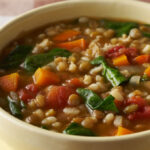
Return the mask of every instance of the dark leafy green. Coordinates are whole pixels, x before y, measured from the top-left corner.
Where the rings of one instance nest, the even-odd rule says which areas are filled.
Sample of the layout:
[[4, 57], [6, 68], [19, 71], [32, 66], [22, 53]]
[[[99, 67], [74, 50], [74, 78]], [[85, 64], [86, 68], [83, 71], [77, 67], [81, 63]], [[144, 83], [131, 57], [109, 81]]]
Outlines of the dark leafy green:
[[7, 98], [9, 103], [9, 107], [11, 114], [19, 118], [23, 117], [22, 116], [20, 103], [18, 103], [12, 99], [8, 96]]
[[110, 96], [107, 96], [97, 108], [99, 110], [105, 111], [109, 111], [118, 112], [118, 110], [114, 102], [114, 97], [112, 95], [108, 95]]
[[48, 127], [44, 125], [42, 125], [41, 128], [43, 129], [48, 130]]
[[149, 27], [150, 27], [150, 24], [144, 24], [144, 26]]
[[26, 103], [25, 105], [24, 101], [21, 100], [20, 103], [21, 108], [27, 108]]
[[6, 58], [1, 62], [0, 68], [9, 69], [13, 69], [17, 67], [23, 62], [26, 57], [31, 51], [33, 47], [28, 45], [21, 45], [17, 46], [14, 50], [11, 50], [13, 51], [9, 53], [11, 54], [8, 54]]
[[56, 56], [69, 57], [71, 54], [72, 53], [67, 50], [58, 48], [54, 48], [56, 49], [53, 49], [50, 51], [46, 53], [40, 54], [29, 56], [25, 59], [24, 66], [24, 67], [27, 71], [34, 72], [37, 68], [42, 66], [52, 61], [53, 61]]
[[95, 136], [95, 134], [93, 133], [94, 132], [89, 129], [85, 128], [77, 123], [71, 123], [64, 131], [65, 134], [75, 135], [90, 136]]
[[148, 81], [150, 80], [150, 79], [145, 73], [141, 78], [140, 82], [141, 80], [141, 82]]
[[92, 109], [94, 110], [95, 109], [100, 105], [103, 99], [98, 96], [97, 94], [92, 91], [88, 89], [82, 88], [78, 88], [76, 91], [85, 101], [88, 106]]
[[148, 32], [142, 32], [143, 36], [150, 38], [150, 33]]
[[105, 20], [100, 20], [100, 24], [104, 26], [105, 28], [109, 28], [115, 30], [116, 34], [116, 36], [122, 36], [123, 34], [127, 34], [127, 36], [132, 28], [137, 28], [138, 26], [138, 24], [133, 22], [123, 22], [115, 21], [107, 20], [103, 19]]
[[104, 99], [104, 100], [95, 93], [92, 91], [88, 89], [83, 88], [79, 88], [75, 91], [85, 100], [86, 105], [91, 109], [94, 110], [109, 111], [118, 112], [118, 110], [114, 102], [114, 97], [110, 95]]
[[110, 82], [113, 86], [117, 86], [125, 82], [126, 80], [127, 82], [127, 78], [122, 75], [119, 71], [118, 69], [114, 68], [113, 68], [109, 66], [108, 65], [106, 61], [103, 56], [100, 56], [91, 61], [91, 64], [96, 65], [102, 64], [103, 68], [103, 73], [102, 73], [105, 78], [109, 81], [110, 81]]

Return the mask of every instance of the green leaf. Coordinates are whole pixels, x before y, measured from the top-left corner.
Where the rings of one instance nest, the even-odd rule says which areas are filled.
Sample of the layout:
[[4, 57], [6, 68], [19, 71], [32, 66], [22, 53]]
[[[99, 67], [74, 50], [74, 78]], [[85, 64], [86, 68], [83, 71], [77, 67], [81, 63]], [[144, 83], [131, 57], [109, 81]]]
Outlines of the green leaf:
[[144, 26], [149, 27], [150, 27], [150, 24], [144, 24]]
[[6, 58], [1, 62], [0, 68], [9, 69], [14, 69], [18, 67], [24, 60], [26, 57], [31, 51], [33, 47], [32, 46], [24, 45], [20, 45], [18, 46], [8, 54]]
[[37, 68], [47, 64], [52, 61], [53, 61], [56, 56], [69, 57], [71, 54], [72, 53], [67, 50], [58, 48], [54, 48], [56, 49], [53, 49], [50, 51], [46, 53], [40, 54], [29, 56], [25, 59], [24, 66], [24, 67], [27, 71], [34, 72]]
[[133, 22], [123, 22], [115, 21], [107, 20], [103, 19], [105, 20], [100, 20], [100, 23], [103, 27], [108, 28], [115, 30], [116, 34], [116, 36], [122, 36], [123, 34], [127, 34], [127, 36], [132, 28], [137, 28], [138, 26], [138, 24]]
[[145, 73], [141, 78], [140, 82], [141, 80], [141, 82], [148, 81], [150, 80], [150, 79]]
[[42, 125], [41, 128], [43, 129], [48, 130], [48, 127], [44, 125]]
[[91, 64], [95, 65], [102, 64], [103, 66], [103, 71], [102, 75], [114, 86], [117, 86], [125, 82], [126, 80], [127, 82], [127, 78], [126, 78], [120, 73], [118, 69], [114, 68], [113, 68], [109, 66], [108, 65], [106, 61], [103, 56], [100, 56], [91, 61]]
[[23, 102], [25, 101], [20, 100], [20, 104], [21, 108], [27, 108], [27, 105]]
[[109, 67], [108, 67], [104, 69], [103, 74], [107, 79], [110, 83], [111, 81], [111, 83], [113, 86], [117, 86], [125, 82], [126, 81], [128, 80], [120, 73], [118, 69]]
[[95, 136], [95, 134], [93, 133], [94, 132], [89, 129], [85, 128], [77, 123], [71, 123], [64, 131], [63, 133], [72, 135], [76, 135], [89, 136]]
[[142, 32], [143, 36], [150, 38], [150, 33], [148, 32]]
[[110, 95], [103, 100], [102, 98], [92, 91], [88, 89], [83, 88], [79, 88], [75, 91], [85, 100], [86, 105], [91, 109], [94, 110], [109, 111], [118, 112], [118, 110], [114, 102], [114, 97]]
[[114, 102], [114, 97], [111, 95], [109, 95], [109, 96], [105, 98], [102, 102], [96, 109], [99, 110], [108, 111], [119, 112]]
[[101, 104], [101, 103], [103, 99], [98, 96], [97, 94], [92, 91], [88, 89], [82, 88], [78, 88], [76, 91], [85, 101], [88, 106], [92, 109], [94, 109]]
[[18, 102], [17, 104], [14, 100], [13, 102], [13, 98], [12, 100], [9, 96], [7, 98], [9, 103], [9, 107], [11, 114], [19, 118], [22, 117], [21, 108]]
[[107, 63], [104, 57], [102, 56], [100, 56], [91, 61], [92, 66], [93, 65], [97, 65], [102, 64], [103, 66], [107, 66]]

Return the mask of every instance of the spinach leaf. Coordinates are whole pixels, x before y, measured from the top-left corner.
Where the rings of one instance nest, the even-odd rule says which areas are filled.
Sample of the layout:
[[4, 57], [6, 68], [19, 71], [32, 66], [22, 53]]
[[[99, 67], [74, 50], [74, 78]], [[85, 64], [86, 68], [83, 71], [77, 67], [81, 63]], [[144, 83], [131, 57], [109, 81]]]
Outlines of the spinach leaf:
[[114, 102], [114, 97], [111, 95], [109, 95], [109, 96], [105, 98], [102, 102], [96, 109], [99, 110], [108, 111], [119, 112]]
[[108, 65], [106, 61], [103, 56], [100, 56], [91, 61], [91, 64], [95, 65], [102, 64], [103, 68], [103, 73], [102, 73], [105, 78], [109, 81], [110, 81], [110, 82], [113, 86], [117, 86], [125, 82], [126, 81], [128, 80], [120, 73], [118, 69], [114, 68], [113, 68], [109, 66]]
[[142, 32], [143, 36], [150, 38], [150, 33], [148, 32]]
[[26, 103], [25, 105], [24, 101], [20, 100], [20, 104], [21, 108], [27, 108]]
[[1, 62], [0, 68], [9, 69], [13, 69], [17, 67], [23, 62], [26, 57], [31, 51], [33, 47], [28, 45], [21, 45], [17, 46], [14, 50], [11, 50], [13, 51], [9, 53], [11, 54], [8, 54], [6, 58]]
[[138, 24], [133, 22], [121, 22], [108, 20], [103, 19], [105, 20], [100, 20], [100, 23], [103, 27], [108, 28], [115, 30], [116, 34], [116, 36], [119, 36], [117, 37], [124, 35], [122, 34], [127, 34], [127, 36], [132, 28], [137, 28], [138, 26]]
[[44, 125], [42, 125], [41, 128], [43, 129], [48, 130], [48, 127]]
[[89, 129], [85, 128], [77, 123], [71, 123], [64, 131], [63, 133], [72, 135], [76, 135], [89, 136], [95, 136], [95, 134]]
[[78, 88], [76, 91], [85, 101], [88, 106], [92, 109], [93, 109], [93, 110], [97, 108], [97, 105], [98, 107], [101, 103], [103, 99], [98, 96], [97, 94], [92, 91], [88, 89], [82, 88]]
[[149, 81], [150, 79], [145, 73], [141, 78], [140, 82]]
[[56, 49], [53, 49], [50, 51], [46, 53], [40, 54], [29, 56], [25, 59], [24, 66], [24, 67], [27, 71], [34, 72], [37, 68], [42, 66], [52, 61], [53, 61], [56, 56], [69, 57], [71, 54], [72, 53], [67, 50], [58, 48], [54, 48]]
[[86, 104], [90, 109], [95, 110], [107, 111], [111, 111], [118, 112], [118, 110], [114, 102], [114, 97], [111, 95], [110, 95], [104, 99], [104, 100], [95, 93], [92, 91], [88, 89], [82, 88], [78, 88], [76, 91], [85, 101]]
[[12, 114], [13, 115], [19, 118], [21, 118], [22, 117], [21, 108], [20, 104], [16, 102], [8, 96], [7, 98], [9, 103], [9, 107], [10, 111]]
[[150, 24], [143, 24], [147, 27], [150, 27]]
[[118, 70], [119, 69], [108, 67], [106, 68], [105, 68], [103, 72], [103, 76], [105, 76], [109, 82], [112, 82], [110, 83], [114, 86], [117, 86], [123, 83], [127, 80]]

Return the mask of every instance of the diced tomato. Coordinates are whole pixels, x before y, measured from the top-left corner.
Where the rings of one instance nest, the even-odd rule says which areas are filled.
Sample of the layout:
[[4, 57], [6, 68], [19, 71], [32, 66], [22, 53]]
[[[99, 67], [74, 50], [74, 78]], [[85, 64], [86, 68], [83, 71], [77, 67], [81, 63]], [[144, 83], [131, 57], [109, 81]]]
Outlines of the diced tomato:
[[70, 80], [70, 84], [76, 87], [82, 87], [83, 85], [83, 84], [79, 78], [73, 78]]
[[29, 91], [34, 92], [32, 93], [37, 93], [39, 89], [37, 85], [33, 84], [28, 84], [25, 88]]
[[30, 99], [34, 98], [34, 95], [32, 93], [25, 89], [22, 89], [18, 91], [19, 98], [24, 101], [26, 102]]
[[54, 86], [52, 87], [51, 87], [48, 93], [47, 98], [47, 106], [55, 109], [64, 108], [66, 105], [67, 107], [67, 102], [70, 95], [76, 92], [72, 89], [66, 86]]
[[120, 101], [115, 99], [114, 102], [118, 109], [121, 110], [123, 106], [123, 101]]
[[137, 120], [150, 119], [150, 106], [145, 106], [143, 110], [141, 111], [135, 112], [129, 115], [128, 114], [128, 119], [131, 120]]
[[27, 102], [34, 98], [35, 98], [36, 95], [39, 89], [38, 88], [35, 84], [30, 84], [28, 85], [24, 88], [23, 88], [18, 91], [19, 98], [25, 102]]
[[114, 58], [119, 56], [123, 54], [127, 55], [129, 58], [132, 58], [137, 56], [138, 54], [138, 52], [136, 48], [127, 48], [124, 46], [118, 46], [114, 47], [109, 50], [105, 53], [105, 56], [108, 58]]
[[139, 97], [132, 96], [134, 97], [132, 97], [127, 100], [127, 104], [136, 104], [141, 108], [145, 106], [146, 104], [145, 98], [144, 100], [143, 98], [138, 96]]

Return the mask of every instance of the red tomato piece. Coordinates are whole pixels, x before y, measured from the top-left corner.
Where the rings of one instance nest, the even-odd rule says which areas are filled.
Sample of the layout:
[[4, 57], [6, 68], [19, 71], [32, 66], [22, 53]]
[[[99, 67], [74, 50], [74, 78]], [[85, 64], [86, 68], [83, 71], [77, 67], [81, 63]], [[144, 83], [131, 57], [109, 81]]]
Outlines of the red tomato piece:
[[[124, 46], [117, 46], [110, 49], [105, 53], [106, 57], [108, 57], [108, 58], [114, 58], [114, 57], [120, 56], [121, 54], [124, 54], [121, 52], [121, 49], [122, 51], [125, 51], [125, 47]], [[120, 52], [121, 52], [121, 53]]]
[[72, 89], [66, 86], [53, 86], [49, 91], [47, 97], [47, 106], [48, 106], [55, 109], [64, 108], [66, 105], [67, 107], [67, 102], [70, 95], [76, 92]]
[[70, 84], [76, 87], [82, 87], [83, 85], [83, 84], [79, 78], [73, 78], [70, 80]]
[[119, 56], [123, 54], [127, 55], [129, 58], [132, 58], [137, 56], [138, 54], [137, 49], [135, 48], [127, 48], [124, 46], [118, 46], [114, 47], [109, 50], [105, 53], [105, 56], [108, 58], [114, 58]]
[[138, 54], [138, 50], [135, 48], [126, 48], [126, 55], [130, 58], [136, 57]]
[[34, 98], [34, 95], [32, 93], [25, 89], [22, 89], [18, 91], [19, 98], [25, 102], [26, 102], [30, 99]]
[[123, 106], [123, 101], [119, 101], [115, 99], [114, 102], [118, 109], [121, 110]]
[[35, 98], [36, 95], [39, 89], [38, 88], [35, 84], [30, 84], [28, 85], [24, 88], [23, 88], [18, 91], [19, 98], [25, 102], [27, 102], [34, 98]]
[[132, 97], [127, 100], [127, 104], [136, 104], [141, 108], [145, 106], [146, 104], [145, 98], [144, 100], [142, 97], [136, 97], [134, 96]]
[[34, 93], [37, 93], [39, 89], [37, 85], [33, 84], [30, 84], [25, 87], [25, 88], [30, 91]]
[[137, 120], [150, 119], [150, 106], [145, 106], [143, 110], [138, 112], [135, 112], [129, 115], [128, 114], [128, 119], [131, 120]]

